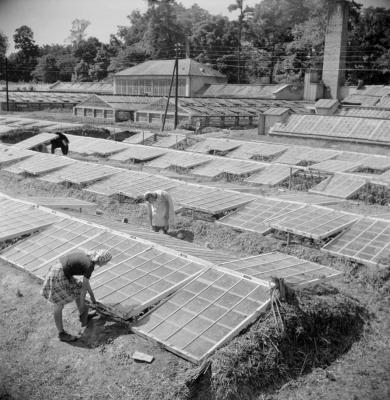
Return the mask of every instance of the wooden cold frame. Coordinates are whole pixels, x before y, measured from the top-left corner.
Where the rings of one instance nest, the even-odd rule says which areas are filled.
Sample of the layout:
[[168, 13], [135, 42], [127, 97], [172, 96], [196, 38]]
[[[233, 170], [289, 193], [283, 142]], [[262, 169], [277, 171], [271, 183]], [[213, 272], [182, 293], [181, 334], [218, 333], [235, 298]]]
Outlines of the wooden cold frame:
[[[298, 235], [311, 238], [314, 240], [321, 240], [326, 238], [345, 229], [358, 220], [359, 216], [355, 214], [351, 214], [320, 206], [307, 205], [297, 210], [293, 210], [279, 216], [269, 219], [266, 223], [274, 229], [292, 233]], [[317, 219], [319, 224], [315, 225], [315, 224]]]
[[[228, 271], [223, 271], [211, 268], [202, 273], [167, 300], [141, 318], [138, 324], [132, 328], [135, 333], [147, 338], [149, 338], [161, 344], [168, 350], [194, 363], [199, 364], [212, 354], [215, 350], [227, 343], [228, 341], [251, 323], [255, 321], [260, 314], [268, 307], [270, 299], [256, 301], [257, 304], [261, 303], [254, 311], [247, 315], [235, 309], [245, 300], [260, 290], [264, 290], [264, 297], [269, 297], [268, 291], [269, 287], [260, 284], [239, 274], [232, 274]], [[200, 329], [200, 333], [195, 335], [192, 339], [181, 348], [174, 343], [167, 340], [179, 333], [180, 329], [186, 329], [185, 326], [192, 322], [211, 306], [215, 306], [217, 301], [222, 299], [226, 295], [237, 285], [246, 282], [251, 286], [245, 295], [239, 296], [236, 292], [233, 296], [241, 299], [230, 306], [219, 305], [216, 307], [225, 309], [222, 313], [213, 320], [204, 316], [201, 318], [210, 320], [210, 325]], [[174, 326], [176, 326], [176, 330], [169, 335], [167, 339], [161, 339], [157, 333], [150, 333], [171, 317], [178, 312], [186, 313], [184, 307], [213, 287], [221, 277], [230, 277], [236, 282], [230, 287], [223, 289], [217, 285], [220, 292], [216, 297], [209, 300], [204, 300], [204, 307], [199, 309], [197, 313], [190, 311], [190, 319], [181, 326], [173, 321], [169, 322]], [[241, 314], [243, 319], [234, 327], [230, 328], [222, 323], [222, 325], [228, 332], [218, 341], [210, 339], [202, 339], [210, 343], [210, 347], [199, 356], [189, 349], [184, 350], [201, 338], [212, 326], [217, 324], [231, 312], [235, 312]], [[175, 301], [175, 297], [179, 296], [183, 290], [188, 292], [187, 288], [192, 284], [193, 285], [205, 275], [211, 271], [218, 277], [209, 283], [203, 283], [205, 286], [200, 292], [196, 293], [191, 290], [188, 291], [194, 295], [186, 300], [179, 306]], [[150, 328], [147, 332], [142, 327], [142, 322], [152, 316], [157, 314], [161, 308], [165, 307], [168, 303], [174, 303], [176, 309], [162, 319]]]

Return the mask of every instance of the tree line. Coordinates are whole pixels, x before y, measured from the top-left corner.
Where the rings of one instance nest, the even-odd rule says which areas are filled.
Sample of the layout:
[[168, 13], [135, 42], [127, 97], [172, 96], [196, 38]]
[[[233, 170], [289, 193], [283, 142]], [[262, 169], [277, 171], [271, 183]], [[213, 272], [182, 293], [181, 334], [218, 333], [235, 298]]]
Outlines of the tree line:
[[[233, 21], [221, 15], [213, 15], [195, 4], [189, 9], [174, 0], [147, 0], [148, 6], [144, 13], [137, 10], [128, 15], [128, 25], [118, 27], [118, 31], [110, 36], [109, 43], [103, 43], [95, 37], [87, 36], [86, 30], [90, 24], [88, 20], [79, 19], [73, 20], [67, 45], [60, 44], [37, 46], [32, 29], [25, 25], [18, 28], [13, 36], [16, 51], [8, 57], [8, 78], [12, 81], [33, 81], [49, 83], [60, 81], [99, 81], [116, 72], [148, 60], [180, 58], [188, 57], [207, 64], [226, 75], [230, 83], [248, 83], [271, 82], [289, 77], [293, 80], [302, 79], [304, 70], [310, 69], [321, 72], [327, 16], [328, 0], [263, 0], [253, 7], [245, 6], [245, 0], [235, 0], [228, 6], [228, 10], [239, 14]], [[353, 1], [349, 21], [346, 76], [349, 83], [354, 84], [360, 79], [373, 84], [388, 83], [390, 78], [390, 10], [382, 8], [363, 8]], [[10, 39], [0, 32], [0, 79], [4, 79], [5, 54]], [[181, 51], [177, 53], [179, 43]]]

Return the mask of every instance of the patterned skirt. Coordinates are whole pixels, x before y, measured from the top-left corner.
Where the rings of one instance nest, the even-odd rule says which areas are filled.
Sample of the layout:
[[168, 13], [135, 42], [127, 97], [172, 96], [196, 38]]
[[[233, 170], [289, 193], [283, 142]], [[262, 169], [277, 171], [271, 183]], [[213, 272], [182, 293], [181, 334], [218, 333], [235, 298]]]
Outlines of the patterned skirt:
[[42, 287], [40, 292], [42, 296], [52, 303], [62, 305], [64, 305], [73, 301], [80, 296], [83, 286], [81, 282], [72, 277], [68, 279], [64, 274], [63, 269], [61, 263], [57, 263], [52, 265], [45, 279]]

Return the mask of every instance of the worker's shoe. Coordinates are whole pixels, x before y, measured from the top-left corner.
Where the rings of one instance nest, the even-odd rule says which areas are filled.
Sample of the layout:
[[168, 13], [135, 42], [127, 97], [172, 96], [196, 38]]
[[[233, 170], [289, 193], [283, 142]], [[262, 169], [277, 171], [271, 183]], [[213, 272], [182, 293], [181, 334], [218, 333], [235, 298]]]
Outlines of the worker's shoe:
[[77, 340], [78, 339], [77, 337], [70, 334], [64, 331], [63, 331], [58, 334], [58, 336], [59, 340], [63, 342], [73, 342]]

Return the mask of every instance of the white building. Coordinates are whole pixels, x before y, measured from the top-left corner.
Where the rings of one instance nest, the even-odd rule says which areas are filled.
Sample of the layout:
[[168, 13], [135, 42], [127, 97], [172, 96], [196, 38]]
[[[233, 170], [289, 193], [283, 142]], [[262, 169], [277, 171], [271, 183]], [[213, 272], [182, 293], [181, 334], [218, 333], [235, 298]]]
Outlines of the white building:
[[[114, 94], [119, 95], [133, 95], [168, 96], [173, 72], [174, 68], [175, 60], [154, 60], [145, 62], [119, 72], [114, 75]], [[200, 90], [209, 85], [216, 84], [222, 84], [227, 82], [226, 76], [208, 66], [191, 59], [180, 59], [178, 71], [178, 96], [192, 97]], [[175, 78], [173, 82], [171, 94], [173, 96], [175, 92]]]

